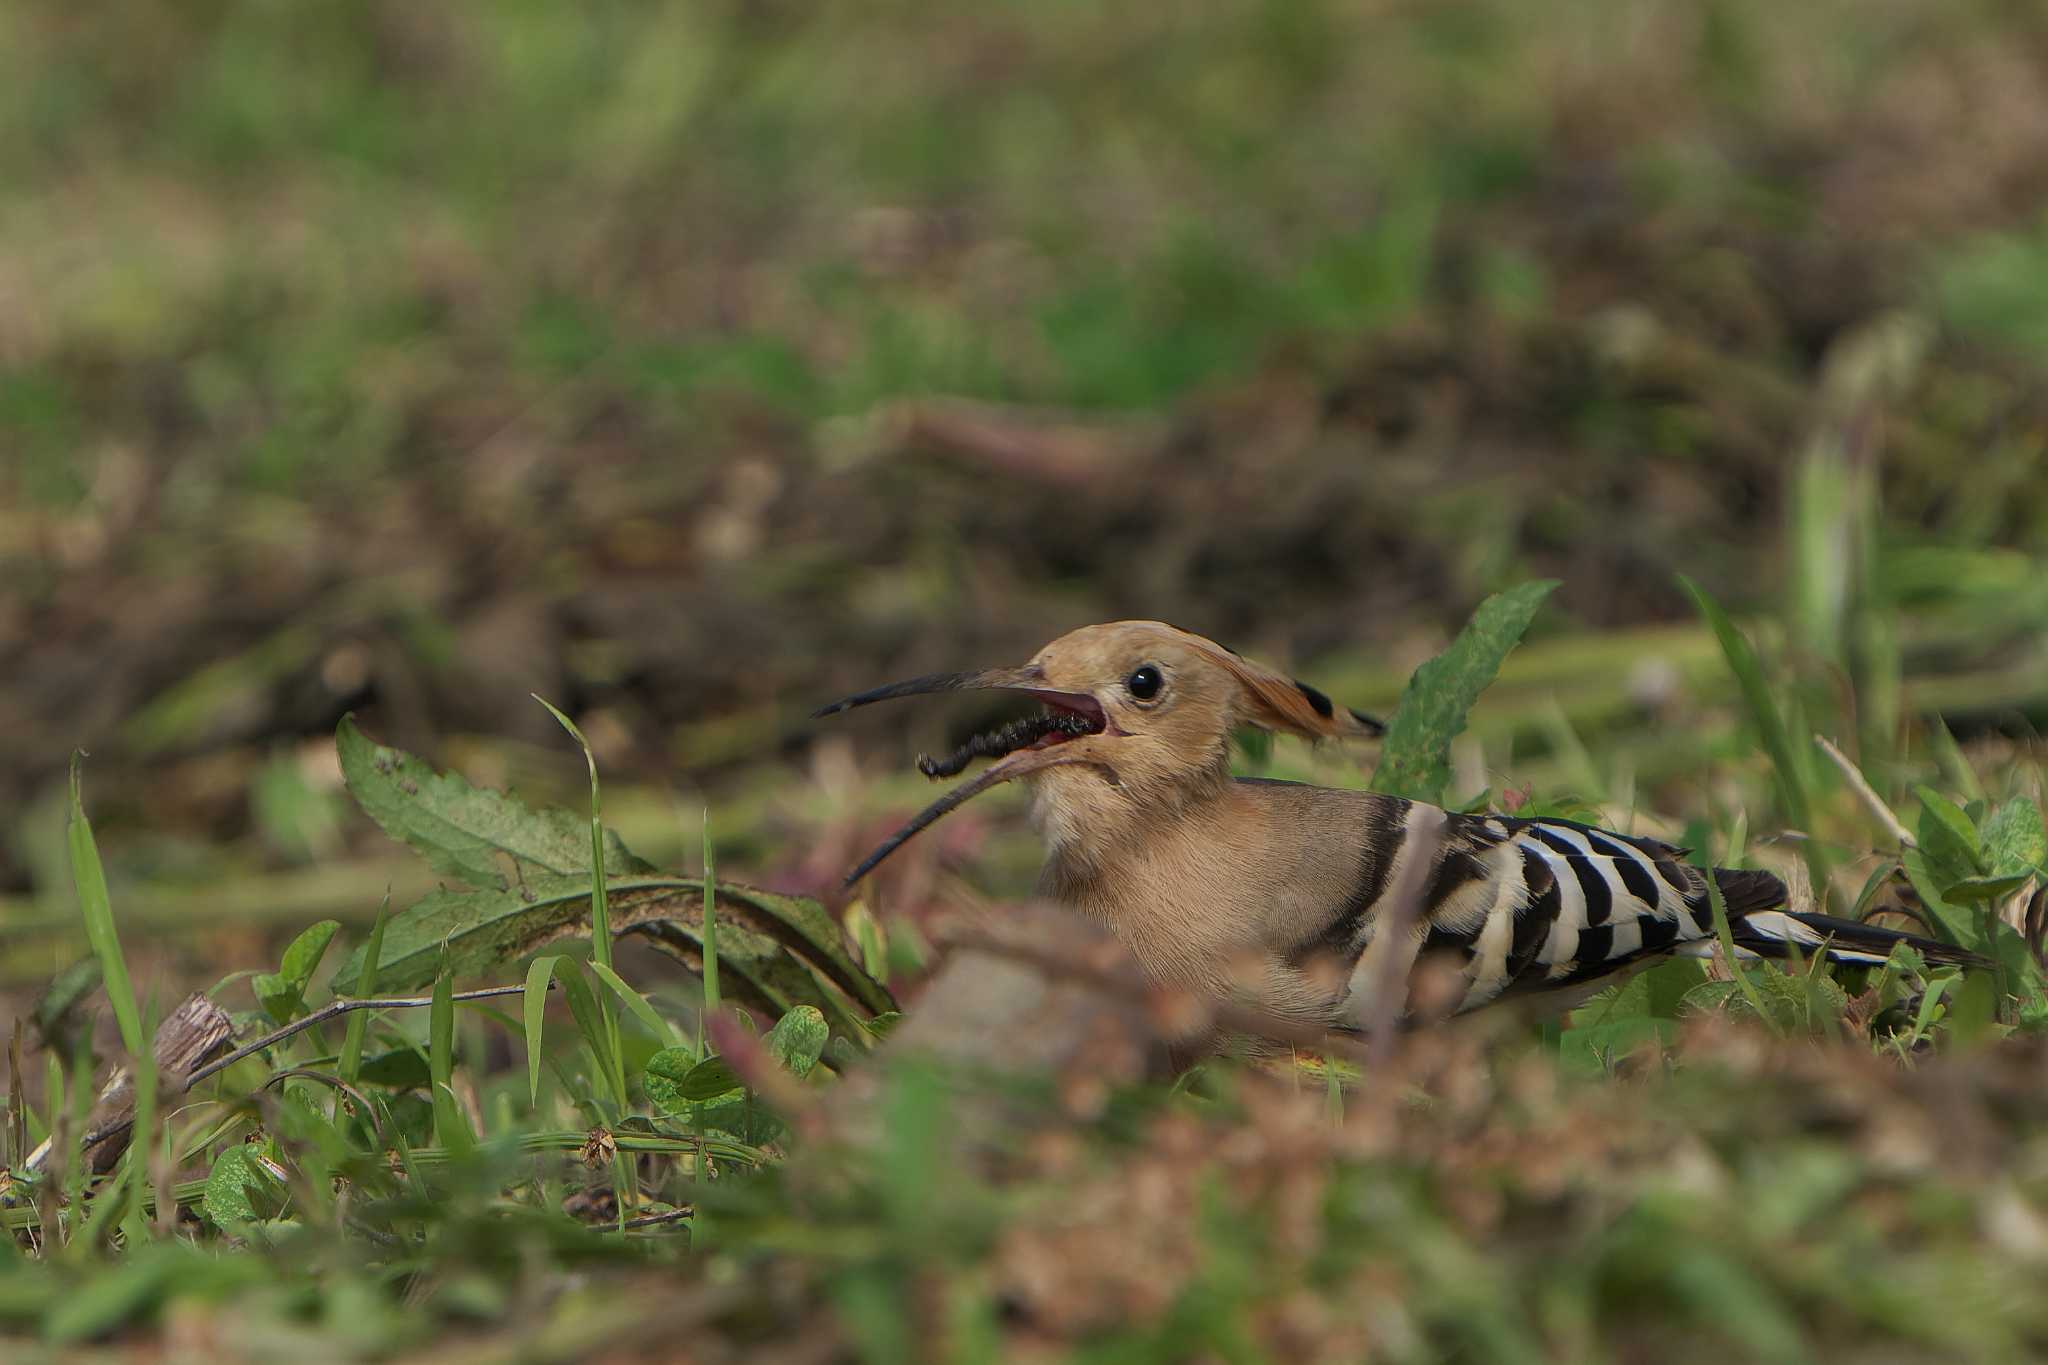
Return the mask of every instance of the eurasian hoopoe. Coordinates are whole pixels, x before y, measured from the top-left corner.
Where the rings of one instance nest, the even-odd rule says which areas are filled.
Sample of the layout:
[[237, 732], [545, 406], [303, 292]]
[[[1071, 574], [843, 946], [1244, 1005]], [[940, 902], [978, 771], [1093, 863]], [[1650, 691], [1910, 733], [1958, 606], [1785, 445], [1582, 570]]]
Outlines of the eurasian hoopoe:
[[[1349, 1028], [1376, 1009], [1413, 1015], [1458, 1013], [1509, 997], [1547, 995], [1564, 1005], [1629, 969], [1675, 954], [1707, 955], [1716, 937], [1705, 877], [1672, 844], [1561, 819], [1454, 813], [1392, 796], [1230, 775], [1230, 737], [1243, 725], [1313, 739], [1376, 736], [1380, 723], [1201, 637], [1152, 621], [1086, 626], [1049, 643], [1027, 666], [921, 677], [852, 696], [819, 710], [820, 717], [880, 700], [965, 689], [1012, 689], [1044, 702], [1044, 713], [974, 739], [946, 759], [919, 758], [927, 777], [954, 776], [979, 756], [998, 761], [918, 814], [850, 873], [854, 884], [909, 838], [981, 791], [1023, 777], [1034, 786], [1033, 816], [1049, 847], [1040, 893], [1107, 923], [1153, 979], [1245, 1003], [1284, 1019]], [[1921, 937], [1788, 908], [1785, 885], [1768, 871], [1715, 870], [1739, 955], [1771, 957], [1819, 953], [1839, 963], [1878, 964], [1902, 941], [1936, 962], [1964, 961], [1968, 955]], [[1411, 973], [1429, 959], [1453, 965], [1435, 999], [1409, 1006]], [[1377, 933], [1386, 923], [1404, 923], [1406, 933]]]

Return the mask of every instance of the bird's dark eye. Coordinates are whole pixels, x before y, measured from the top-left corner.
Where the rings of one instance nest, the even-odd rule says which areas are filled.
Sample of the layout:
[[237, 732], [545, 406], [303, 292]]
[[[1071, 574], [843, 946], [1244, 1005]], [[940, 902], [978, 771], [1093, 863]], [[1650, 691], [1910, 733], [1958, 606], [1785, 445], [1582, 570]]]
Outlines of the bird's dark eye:
[[1156, 697], [1162, 689], [1164, 680], [1159, 668], [1151, 663], [1139, 667], [1127, 679], [1125, 685], [1132, 697], [1140, 701], [1147, 701]]

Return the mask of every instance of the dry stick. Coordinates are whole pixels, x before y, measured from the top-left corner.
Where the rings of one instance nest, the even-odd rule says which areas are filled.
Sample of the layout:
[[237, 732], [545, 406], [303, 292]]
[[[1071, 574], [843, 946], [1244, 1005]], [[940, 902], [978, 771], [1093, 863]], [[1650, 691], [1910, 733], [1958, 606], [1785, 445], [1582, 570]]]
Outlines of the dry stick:
[[[427, 1008], [433, 1003], [430, 997], [339, 999], [192, 1072], [182, 1083], [188, 1088], [285, 1039], [354, 1010], [373, 1009]], [[525, 988], [522, 984], [453, 993], [452, 1001], [460, 1002], [522, 994]], [[133, 1115], [109, 1122], [101, 1129], [88, 1133], [82, 1145], [90, 1148], [132, 1127]]]
[[1406, 995], [1405, 976], [1415, 963], [1412, 953], [1404, 957], [1400, 948], [1423, 916], [1422, 899], [1441, 844], [1446, 814], [1432, 805], [1415, 805], [1406, 838], [1407, 848], [1400, 875], [1377, 917], [1367, 955], [1380, 951], [1368, 980], [1368, 997], [1363, 1003], [1363, 1022], [1371, 1061], [1383, 1064], [1390, 1056], [1400, 1011]]
[[[158, 1027], [150, 1044], [158, 1074], [164, 1081], [160, 1097], [167, 1100], [181, 1091], [181, 1076], [231, 1039], [233, 1029], [224, 1011], [202, 995], [193, 995], [180, 1004]], [[95, 1101], [96, 1111], [103, 1112], [129, 1099], [128, 1112], [132, 1118], [133, 1077], [126, 1065], [115, 1067]], [[106, 1171], [120, 1155], [120, 1146], [107, 1147], [90, 1140], [87, 1144], [95, 1171]], [[32, 1171], [45, 1167], [53, 1151], [53, 1139], [47, 1138], [23, 1160], [23, 1168]], [[15, 1039], [18, 1053], [19, 1031]]]
[[1877, 820], [1893, 837], [1902, 851], [1917, 847], [1917, 840], [1903, 825], [1896, 815], [1874, 790], [1856, 765], [1824, 736], [1815, 733], [1815, 742], [1840, 771], [1852, 790]]

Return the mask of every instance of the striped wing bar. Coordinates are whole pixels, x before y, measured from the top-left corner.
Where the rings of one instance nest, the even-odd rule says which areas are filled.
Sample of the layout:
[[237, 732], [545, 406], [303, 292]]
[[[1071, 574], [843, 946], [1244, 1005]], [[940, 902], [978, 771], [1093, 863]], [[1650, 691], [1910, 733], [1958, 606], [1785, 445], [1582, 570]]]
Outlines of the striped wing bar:
[[[1687, 851], [1650, 837], [1628, 836], [1563, 819], [1444, 815], [1439, 838], [1427, 837], [1438, 821], [1430, 808], [1403, 805], [1368, 836], [1381, 846], [1367, 862], [1379, 870], [1371, 901], [1356, 897], [1317, 945], [1352, 963], [1350, 994], [1356, 1003], [1379, 981], [1405, 979], [1419, 960], [1448, 960], [1462, 971], [1462, 992], [1445, 1001], [1447, 1014], [1471, 1010], [1505, 996], [1550, 993], [1581, 995], [1612, 975], [1672, 954], [1704, 955], [1711, 951], [1714, 923], [1704, 871], [1682, 861]], [[1855, 922], [1787, 910], [1785, 884], [1766, 871], [1716, 869], [1738, 953], [1749, 958], [1820, 952], [1837, 962], [1881, 964], [1899, 940], [1949, 956], [1938, 944]], [[1404, 860], [1433, 847], [1433, 865], [1423, 886], [1421, 923], [1400, 941], [1375, 942], [1375, 930]]]

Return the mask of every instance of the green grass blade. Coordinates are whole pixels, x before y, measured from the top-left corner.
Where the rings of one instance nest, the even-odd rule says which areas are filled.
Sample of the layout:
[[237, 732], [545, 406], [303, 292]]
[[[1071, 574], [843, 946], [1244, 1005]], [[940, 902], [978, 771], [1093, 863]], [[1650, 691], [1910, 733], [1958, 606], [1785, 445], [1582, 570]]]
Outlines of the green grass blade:
[[[355, 994], [360, 997], [373, 996], [386, 927], [389, 919], [390, 898], [388, 892], [382, 902], [365, 945], [361, 967], [356, 977]], [[354, 1010], [348, 1015], [338, 1073], [344, 1081], [353, 1086], [359, 1075], [371, 1010]]]
[[605, 964], [593, 963], [592, 970], [613, 992], [633, 1015], [640, 1020], [664, 1046], [673, 1045], [679, 1041], [672, 1025], [660, 1015], [644, 997], [620, 977], [613, 968]]
[[716, 903], [715, 860], [707, 806], [703, 814], [702, 843], [704, 865], [703, 882], [703, 933], [702, 948], [704, 1003], [707, 1012], [715, 1012], [720, 1006], [715, 907]]
[[[130, 1204], [123, 1221], [124, 1235], [130, 1247], [138, 1245], [147, 1237], [149, 1229], [141, 1193], [149, 1187], [147, 1178], [151, 1155], [151, 1135], [155, 1132], [159, 1077], [154, 1045], [133, 1059], [134, 1120], [130, 1147], [125, 1160], [136, 1169], [131, 1180], [137, 1196]], [[143, 1021], [145, 1034], [154, 1040], [159, 1021], [153, 997], [144, 1012]]]
[[83, 810], [81, 790], [81, 753], [74, 753], [70, 770], [67, 840], [70, 864], [89, 943], [100, 964], [105, 991], [118, 1024], [123, 1043], [131, 1057], [140, 1059], [147, 1045], [132, 985], [116, 930], [107, 885], [91, 827]]
[[576, 960], [566, 959], [557, 965], [557, 976], [567, 997], [571, 1012], [586, 1045], [590, 1049], [597, 1074], [614, 1105], [623, 1111], [628, 1097], [623, 1082], [623, 1060], [618, 1058], [606, 1030], [606, 1015], [602, 1008], [603, 1000], [594, 992]]
[[1418, 667], [1406, 687], [1390, 724], [1381, 756], [1370, 785], [1372, 791], [1440, 804], [1451, 776], [1450, 743], [1466, 728], [1468, 713], [1482, 691], [1493, 681], [1504, 658], [1520, 640], [1541, 605], [1558, 584], [1556, 580], [1534, 580], [1490, 597], [1480, 604], [1465, 628], [1446, 651]]
[[564, 960], [560, 955], [537, 958], [528, 968], [522, 1000], [525, 1043], [528, 1060], [530, 1105], [537, 1105], [539, 1081], [543, 1057], [543, 1031], [547, 992], [557, 964]]
[[1738, 989], [1766, 1027], [1771, 1027], [1772, 1018], [1756, 985], [1750, 978], [1733, 941], [1731, 925], [1724, 896], [1714, 875], [1713, 861], [1710, 857], [1701, 859], [1699, 864], [1704, 872], [1717, 940]]
[[[597, 966], [611, 967], [613, 946], [609, 925], [609, 910], [605, 869], [600, 780], [593, 750], [579, 728], [565, 713], [537, 694], [529, 694], [548, 711], [579, 745], [586, 760], [591, 791], [590, 842], [591, 849], [592, 963]], [[598, 1006], [614, 1074], [614, 1092], [623, 1106], [626, 1093], [621, 1041], [617, 1020], [606, 997], [599, 997]]]
[[[1787, 726], [1765, 678], [1757, 655], [1749, 640], [1737, 629], [1716, 600], [1690, 579], [1679, 574], [1678, 581], [1693, 600], [1715, 636], [1770, 757], [1788, 818], [1794, 827], [1810, 836], [1814, 831], [1804, 768], [1799, 754], [1794, 751]], [[1827, 859], [1815, 839], [1801, 841], [1816, 895], [1825, 903], [1829, 883]]]
[[1753, 645], [1736, 628], [1715, 599], [1686, 576], [1678, 578], [1715, 635], [1773, 764], [1789, 817], [1804, 831], [1810, 827], [1810, 810], [1801, 767], [1793, 753], [1787, 728], [1767, 683]]
[[429, 1026], [429, 1062], [432, 1085], [431, 1098], [437, 1144], [459, 1149], [473, 1145], [473, 1136], [452, 1091], [454, 1052], [454, 1008], [451, 976], [444, 972], [437, 978], [433, 987]]

